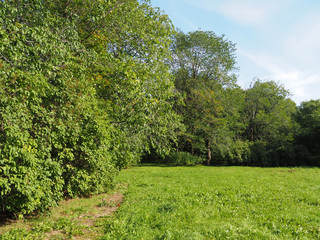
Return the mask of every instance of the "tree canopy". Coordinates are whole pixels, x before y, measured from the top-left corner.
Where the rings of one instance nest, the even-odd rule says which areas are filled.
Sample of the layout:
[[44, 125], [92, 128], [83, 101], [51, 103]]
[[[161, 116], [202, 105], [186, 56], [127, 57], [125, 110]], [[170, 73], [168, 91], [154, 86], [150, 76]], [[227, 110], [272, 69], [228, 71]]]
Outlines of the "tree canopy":
[[36, 210], [43, 210], [55, 205], [64, 196], [69, 197], [82, 196], [104, 191], [112, 186], [114, 177], [119, 170], [138, 161], [143, 153], [152, 147], [156, 147], [159, 154], [169, 152], [170, 143], [175, 141], [175, 133], [180, 127], [178, 116], [171, 108], [170, 101], [174, 96], [173, 84], [169, 69], [164, 63], [170, 56], [169, 44], [173, 28], [169, 19], [144, 1], [66, 1], [62, 0], [40, 1], [7, 0], [0, 2], [0, 81], [1, 86], [0, 113], [0, 204], [2, 213], [28, 214]]
[[210, 165], [212, 157], [211, 151], [213, 145], [224, 141], [231, 133], [230, 129], [225, 119], [230, 119], [235, 103], [229, 96], [234, 95], [235, 98], [237, 89], [235, 71], [237, 70], [235, 58], [235, 45], [223, 37], [225, 36], [220, 37], [209, 31], [197, 31], [186, 34], [179, 32], [174, 36], [174, 41], [172, 45], [172, 54], [171, 69], [175, 77], [175, 87], [185, 98], [184, 104], [177, 105], [177, 111], [183, 118], [183, 123], [186, 125], [187, 129], [181, 139], [185, 147], [190, 144], [191, 148], [193, 155], [196, 147], [199, 153], [207, 152], [207, 164]]

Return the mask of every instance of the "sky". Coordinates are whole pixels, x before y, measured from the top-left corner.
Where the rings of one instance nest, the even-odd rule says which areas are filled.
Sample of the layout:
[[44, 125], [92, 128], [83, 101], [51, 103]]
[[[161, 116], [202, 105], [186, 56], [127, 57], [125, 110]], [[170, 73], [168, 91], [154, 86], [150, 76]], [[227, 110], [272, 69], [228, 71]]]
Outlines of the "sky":
[[320, 99], [320, 0], [151, 0], [152, 7], [158, 7], [168, 15], [175, 27], [180, 29], [185, 33], [196, 30], [211, 31], [220, 36], [225, 35], [228, 40], [236, 44], [237, 64], [240, 70], [237, 72], [239, 85], [246, 90], [255, 77], [265, 81], [272, 80], [282, 85], [292, 94], [290, 98], [298, 104], [313, 99]]

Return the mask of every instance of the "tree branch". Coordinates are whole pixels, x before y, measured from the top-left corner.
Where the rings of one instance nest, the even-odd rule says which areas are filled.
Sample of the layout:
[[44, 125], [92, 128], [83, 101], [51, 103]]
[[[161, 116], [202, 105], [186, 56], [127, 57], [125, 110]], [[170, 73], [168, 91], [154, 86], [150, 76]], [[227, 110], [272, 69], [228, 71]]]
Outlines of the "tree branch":
[[14, 64], [9, 60], [1, 53], [0, 54], [1, 54], [0, 58], [4, 59], [6, 62], [10, 63], [11, 66], [14, 66]]

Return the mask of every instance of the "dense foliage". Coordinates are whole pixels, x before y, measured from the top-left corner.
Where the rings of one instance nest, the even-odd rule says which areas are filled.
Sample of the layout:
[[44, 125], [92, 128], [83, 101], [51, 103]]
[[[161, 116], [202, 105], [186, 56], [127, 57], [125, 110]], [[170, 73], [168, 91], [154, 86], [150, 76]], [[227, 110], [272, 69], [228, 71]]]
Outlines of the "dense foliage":
[[36, 210], [43, 210], [55, 205], [63, 196], [68, 197], [82, 196], [104, 191], [111, 186], [115, 175], [121, 168], [138, 161], [142, 153], [155, 145], [159, 153], [168, 152], [169, 146], [175, 139], [175, 131], [179, 126], [177, 115], [172, 111], [169, 101], [174, 95], [173, 86], [168, 67], [163, 63], [170, 56], [169, 47], [172, 25], [168, 19], [150, 6], [147, 2], [129, 1], [67, 1], [59, 0], [45, 1], [35, 0], [30, 1], [8, 0], [0, 2], [0, 85], [0, 213], [28, 214]]
[[309, 100], [311, 101], [303, 102], [298, 108], [298, 110], [295, 116], [296, 121], [299, 123], [299, 130], [297, 131], [296, 142], [296, 147], [297, 157], [300, 161], [301, 164], [310, 165], [315, 165], [320, 166], [320, 100]]
[[202, 157], [195, 155], [190, 154], [192, 153], [179, 151], [177, 152], [174, 151], [167, 156], [166, 155], [165, 162], [166, 164], [176, 166], [193, 166], [202, 164], [206, 161]]

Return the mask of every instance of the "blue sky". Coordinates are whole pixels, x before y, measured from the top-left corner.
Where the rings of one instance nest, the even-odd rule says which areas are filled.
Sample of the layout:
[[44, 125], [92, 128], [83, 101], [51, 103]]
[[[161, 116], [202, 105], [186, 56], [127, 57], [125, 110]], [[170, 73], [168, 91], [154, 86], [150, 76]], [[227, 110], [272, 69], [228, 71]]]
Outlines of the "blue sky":
[[226, 38], [236, 44], [238, 65], [240, 69], [238, 73], [238, 84], [244, 88], [248, 88], [253, 79], [257, 77], [263, 80], [273, 80], [281, 84], [292, 93], [291, 97], [297, 104], [312, 99], [320, 99], [320, 0], [315, 0], [151, 0], [153, 6], [158, 7], [168, 15], [175, 26], [185, 32], [197, 30], [210, 30], [219, 35], [225, 34]]

